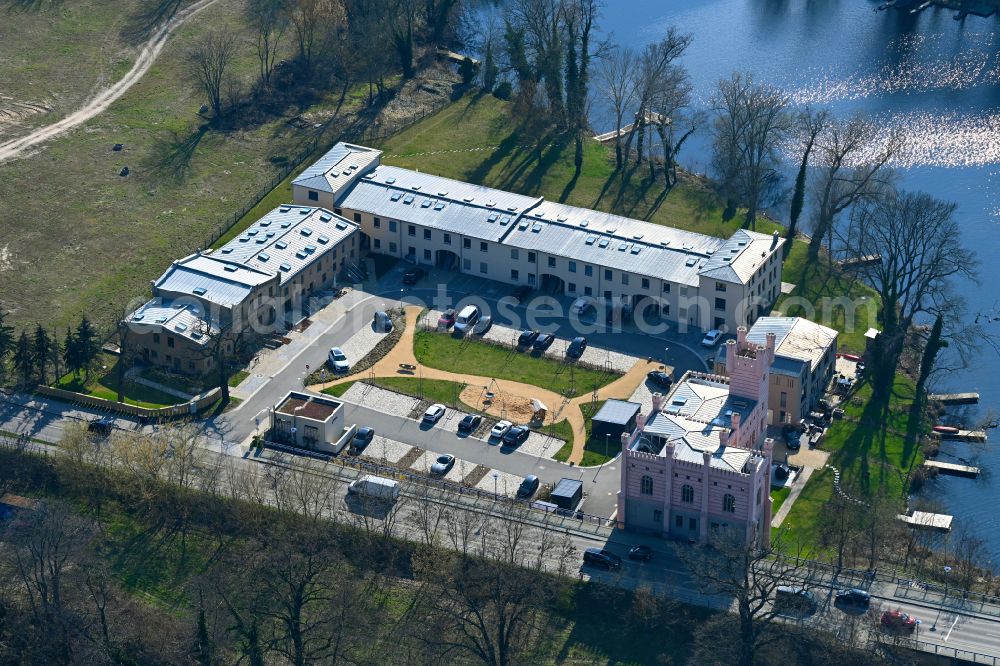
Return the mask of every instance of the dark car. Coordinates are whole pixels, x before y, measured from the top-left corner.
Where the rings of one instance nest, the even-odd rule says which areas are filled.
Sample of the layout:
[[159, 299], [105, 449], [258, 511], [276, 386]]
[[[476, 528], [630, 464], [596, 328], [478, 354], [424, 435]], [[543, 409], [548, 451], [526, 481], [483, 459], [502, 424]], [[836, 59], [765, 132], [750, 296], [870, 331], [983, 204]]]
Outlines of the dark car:
[[638, 545], [630, 548], [628, 555], [629, 559], [638, 561], [649, 562], [652, 558], [653, 552], [651, 547], [647, 545]]
[[402, 279], [403, 284], [411, 286], [415, 284], [426, 275], [426, 272], [420, 268], [415, 267], [407, 270]]
[[473, 432], [478, 428], [482, 421], [482, 417], [478, 415], [469, 414], [462, 418], [458, 425], [458, 431], [461, 433], [469, 433]]
[[566, 355], [571, 358], [580, 358], [583, 354], [587, 347], [587, 338], [580, 336], [573, 339], [567, 348]]
[[439, 318], [438, 323], [438, 328], [449, 328], [454, 325], [456, 318], [456, 312], [454, 308], [449, 308], [442, 313]]
[[538, 477], [534, 475], [527, 475], [522, 481], [517, 491], [517, 496], [523, 498], [529, 498], [536, 492], [540, 484]]
[[863, 590], [855, 588], [839, 590], [835, 596], [834, 605], [845, 613], [857, 615], [864, 614], [869, 609], [871, 598], [869, 593]]
[[531, 292], [531, 287], [526, 285], [517, 286], [511, 294], [517, 299], [519, 303], [525, 299]]
[[802, 433], [797, 430], [794, 430], [785, 435], [786, 448], [792, 451], [798, 451], [801, 446], [801, 441]]
[[109, 417], [102, 417], [89, 421], [87, 427], [88, 431], [99, 435], [106, 436], [110, 434], [114, 428], [114, 420]]
[[622, 559], [617, 555], [606, 550], [594, 547], [585, 549], [583, 560], [585, 564], [600, 567], [607, 569], [619, 569], [622, 564]]
[[374, 428], [365, 426], [358, 429], [358, 430], [351, 442], [351, 449], [356, 452], [362, 452], [373, 440], [375, 433]]
[[898, 610], [887, 610], [881, 615], [880, 624], [883, 630], [895, 633], [913, 633], [919, 623], [917, 619], [909, 615]]
[[655, 370], [647, 373], [647, 379], [656, 385], [668, 391], [672, 385], [673, 380], [669, 373], [661, 370]]
[[532, 345], [539, 336], [539, 331], [524, 329], [518, 337], [518, 346], [525, 347]]
[[504, 445], [511, 446], [521, 445], [527, 438], [530, 433], [530, 429], [527, 427], [522, 425], [518, 425], [513, 427], [504, 434], [501, 440]]
[[541, 352], [547, 350], [555, 342], [555, 336], [548, 333], [540, 333], [533, 343], [533, 350]]

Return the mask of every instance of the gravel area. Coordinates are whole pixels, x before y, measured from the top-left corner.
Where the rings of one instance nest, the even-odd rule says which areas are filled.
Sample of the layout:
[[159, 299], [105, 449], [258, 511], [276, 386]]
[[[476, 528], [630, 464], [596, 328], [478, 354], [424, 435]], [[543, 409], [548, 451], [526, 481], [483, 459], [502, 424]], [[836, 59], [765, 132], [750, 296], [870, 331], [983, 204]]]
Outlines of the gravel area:
[[532, 432], [528, 437], [526, 441], [517, 448], [518, 453], [532, 456], [552, 459], [554, 455], [564, 444], [563, 440], [553, 437], [549, 435]]
[[420, 401], [415, 398], [360, 382], [356, 382], [342, 396], [342, 400], [369, 407], [376, 408], [382, 412], [397, 416], [408, 417], [414, 408]]
[[629, 401], [636, 402], [642, 405], [640, 412], [648, 416], [652, 413], [652, 397], [653, 391], [649, 388], [648, 383], [644, 382], [639, 385], [630, 397]]
[[363, 327], [346, 342], [341, 347], [352, 366], [363, 359], [389, 333], [385, 332], [375, 332], [370, 324]]
[[403, 459], [413, 448], [411, 445], [400, 442], [377, 435], [374, 439], [365, 449], [360, 456], [377, 462], [384, 461], [394, 464]]
[[[519, 486], [522, 480], [520, 476], [496, 470], [491, 470], [475, 487], [490, 492], [494, 492], [495, 486], [498, 493], [510, 497], [514, 497]], [[496, 481], [496, 487], [494, 484], [494, 474], [498, 475]]]
[[[476, 464], [471, 462], [456, 458], [455, 464], [443, 478], [448, 481], [459, 483], [470, 473], [475, 469]], [[409, 469], [413, 471], [425, 474], [430, 474], [430, 468], [440, 454], [436, 452], [428, 451], [424, 451], [419, 458], [410, 465]]]

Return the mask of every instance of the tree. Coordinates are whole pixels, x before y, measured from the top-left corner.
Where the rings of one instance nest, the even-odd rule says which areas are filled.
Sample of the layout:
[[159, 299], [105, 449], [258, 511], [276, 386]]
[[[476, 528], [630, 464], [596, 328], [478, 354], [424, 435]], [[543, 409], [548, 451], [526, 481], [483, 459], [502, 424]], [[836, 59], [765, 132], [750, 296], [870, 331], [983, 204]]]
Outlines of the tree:
[[226, 72], [236, 54], [237, 44], [234, 34], [211, 31], [198, 42], [190, 53], [188, 59], [190, 76], [199, 86], [207, 97], [214, 116], [219, 119], [223, 114], [223, 92], [227, 81]]
[[658, 134], [663, 153], [664, 177], [666, 186], [670, 187], [677, 182], [677, 155], [685, 142], [697, 129], [703, 121], [702, 113], [690, 113], [692, 98], [692, 87], [686, 70], [678, 64], [671, 63], [663, 70], [651, 101], [651, 124]]
[[32, 344], [32, 354], [34, 358], [35, 368], [38, 374], [39, 383], [43, 384], [47, 384], [47, 376], [48, 367], [53, 359], [53, 353], [59, 353], [54, 349], [58, 344], [54, 344], [47, 331], [39, 324], [36, 328]]
[[469, 84], [475, 79], [477, 72], [477, 66], [470, 57], [464, 57], [459, 65], [459, 73], [462, 80], [463, 84]]
[[779, 150], [788, 133], [790, 121], [787, 111], [788, 99], [783, 93], [768, 85], [756, 83], [750, 74], [734, 73], [730, 78], [720, 81], [713, 105], [716, 116], [713, 150], [713, 165], [728, 196], [747, 209], [745, 226], [755, 230], [757, 214], [777, 189], [781, 180]]
[[425, 11], [424, 22], [429, 28], [431, 44], [436, 45], [440, 44], [444, 38], [451, 23], [451, 18], [455, 9], [458, 4], [458, 0], [425, 0]]
[[388, 19], [392, 29], [392, 40], [404, 79], [409, 79], [415, 76], [414, 56], [415, 34], [418, 27], [419, 16], [418, 11], [419, 0], [392, 0], [388, 12]]
[[514, 0], [511, 4], [507, 19], [518, 26], [518, 34], [523, 37], [523, 44], [528, 58], [532, 61], [531, 68], [534, 74], [534, 80], [542, 83], [548, 100], [551, 119], [558, 125], [564, 128], [566, 120], [564, 94], [564, 85], [565, 35], [563, 19], [563, 4], [558, 0]]
[[0, 383], [5, 379], [6, 361], [8, 356], [15, 348], [16, 341], [14, 328], [6, 323], [7, 313], [0, 307]]
[[769, 547], [761, 548], [756, 540], [744, 541], [742, 533], [723, 531], [712, 536], [709, 548], [695, 548], [684, 551], [682, 556], [694, 579], [700, 581], [706, 593], [723, 595], [734, 600], [738, 617], [738, 628], [731, 647], [735, 651], [733, 661], [741, 666], [752, 666], [756, 652], [766, 645], [779, 639], [782, 631], [772, 622], [780, 610], [772, 602], [776, 588], [790, 579], [801, 581], [800, 587], [808, 588], [816, 572], [787, 556], [783, 533], [774, 537]]
[[616, 168], [621, 169], [624, 165], [621, 133], [617, 132], [622, 126], [626, 110], [631, 107], [636, 95], [636, 89], [632, 75], [637, 59], [635, 53], [630, 48], [619, 47], [602, 60], [598, 72], [598, 76], [603, 93], [611, 105], [615, 120], [615, 152]]
[[391, 69], [392, 50], [384, 47], [392, 38], [387, 16], [381, 11], [382, 7], [375, 3], [360, 1], [352, 1], [345, 4], [350, 28], [347, 37], [351, 50], [357, 57], [351, 60], [353, 71], [358, 78], [368, 84], [368, 105], [374, 104], [376, 91], [381, 98], [385, 88], [384, 79]]
[[67, 327], [63, 345], [63, 359], [68, 373], [72, 373], [78, 375], [83, 366], [77, 340], [72, 330]]
[[296, 42], [298, 62], [307, 79], [312, 77], [315, 66], [331, 45], [341, 39], [345, 20], [344, 8], [338, 0], [293, 0], [288, 13]]
[[829, 120], [816, 145], [818, 157], [817, 182], [814, 187], [815, 197], [813, 234], [810, 240], [808, 255], [811, 262], [817, 260], [823, 240], [827, 239], [832, 262], [832, 241], [837, 219], [842, 212], [870, 200], [892, 183], [892, 174], [885, 168], [903, 145], [902, 133], [894, 129], [882, 143], [876, 133], [880, 130], [865, 118], [857, 116], [845, 121]]
[[797, 123], [802, 137], [803, 153], [796, 179], [790, 209], [789, 222], [785, 236], [787, 240], [783, 248], [783, 255], [786, 259], [791, 250], [796, 234], [798, 221], [804, 205], [805, 191], [810, 157], [817, 138], [825, 129], [829, 119], [829, 112], [825, 110], [814, 111], [806, 107], [797, 117]]
[[263, 89], [268, 89], [281, 42], [288, 27], [288, 18], [286, 0], [249, 0], [245, 8], [244, 19], [256, 36], [256, 50], [259, 66], [259, 80]]
[[80, 322], [77, 327], [75, 335], [75, 340], [80, 366], [85, 371], [85, 380], [89, 382], [90, 372], [100, 353], [101, 344], [97, 332], [84, 314]]
[[877, 257], [877, 261], [868, 262], [859, 270], [880, 296], [880, 320], [883, 328], [875, 343], [872, 383], [875, 394], [883, 397], [891, 389], [896, 366], [907, 335], [916, 317], [955, 307], [960, 300], [950, 289], [952, 278], [977, 279], [977, 261], [973, 253], [962, 246], [959, 227], [954, 218], [956, 206], [923, 193], [908, 193], [890, 189], [854, 208], [846, 242], [847, 255], [852, 258]]
[[22, 331], [13, 354], [13, 364], [21, 385], [27, 385], [35, 375], [35, 358], [32, 349], [31, 341], [26, 332]]

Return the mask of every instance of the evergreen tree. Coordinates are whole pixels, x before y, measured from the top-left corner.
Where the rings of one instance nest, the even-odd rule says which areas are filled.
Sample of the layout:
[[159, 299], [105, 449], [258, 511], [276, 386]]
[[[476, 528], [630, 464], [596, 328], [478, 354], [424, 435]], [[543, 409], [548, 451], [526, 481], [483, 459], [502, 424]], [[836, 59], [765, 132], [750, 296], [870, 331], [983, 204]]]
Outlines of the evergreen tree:
[[6, 359], [15, 348], [16, 339], [13, 327], [6, 324], [5, 321], [7, 314], [3, 309], [0, 309], [0, 382], [2, 382], [6, 376]]
[[194, 648], [194, 653], [195, 661], [201, 666], [211, 666], [214, 662], [212, 654], [212, 643], [209, 635], [204, 608], [200, 608], [198, 616], [196, 642]]
[[47, 384], [47, 369], [52, 359], [53, 343], [48, 333], [40, 324], [37, 324], [32, 347], [32, 352], [34, 359], [35, 370], [40, 384]]
[[35, 360], [31, 342], [26, 332], [22, 332], [15, 347], [13, 358], [13, 363], [19, 379], [22, 384], [28, 384], [31, 380], [35, 373]]
[[68, 372], [78, 375], [83, 366], [80, 359], [79, 347], [77, 339], [71, 329], [67, 326], [63, 350], [63, 359]]
[[84, 314], [76, 330], [75, 340], [79, 357], [80, 368], [84, 370], [85, 374], [85, 380], [89, 381], [90, 372], [100, 352], [100, 341], [96, 331]]

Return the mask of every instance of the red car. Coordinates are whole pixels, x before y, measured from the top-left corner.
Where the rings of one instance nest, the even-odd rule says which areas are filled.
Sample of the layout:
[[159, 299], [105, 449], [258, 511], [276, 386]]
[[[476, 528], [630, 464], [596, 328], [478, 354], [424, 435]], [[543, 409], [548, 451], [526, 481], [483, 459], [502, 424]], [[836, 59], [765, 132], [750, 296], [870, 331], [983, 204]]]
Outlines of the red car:
[[453, 309], [448, 309], [442, 313], [438, 321], [438, 327], [447, 329], [454, 325], [456, 318], [456, 311]]
[[913, 633], [917, 627], [918, 621], [916, 618], [898, 610], [886, 611], [882, 614], [880, 622], [881, 626], [885, 630], [903, 633]]

